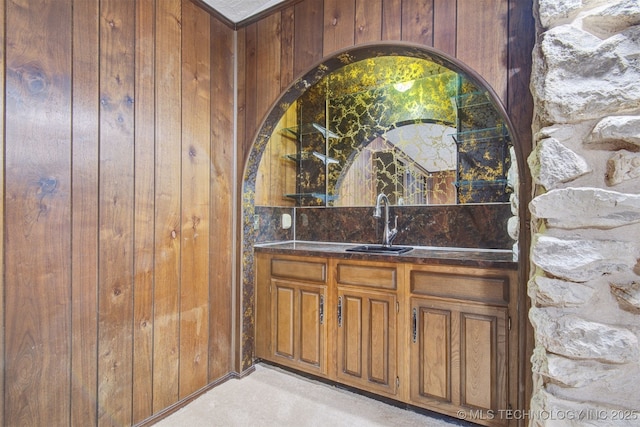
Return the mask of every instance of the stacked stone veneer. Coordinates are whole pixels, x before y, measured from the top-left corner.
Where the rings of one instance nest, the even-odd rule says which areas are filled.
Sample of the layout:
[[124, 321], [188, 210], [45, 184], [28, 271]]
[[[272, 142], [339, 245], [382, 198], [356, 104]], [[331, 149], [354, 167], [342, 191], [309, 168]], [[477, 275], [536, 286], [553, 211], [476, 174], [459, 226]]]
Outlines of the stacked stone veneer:
[[535, 332], [535, 348], [532, 360], [534, 390], [531, 405], [531, 425], [594, 425], [611, 426], [640, 425], [640, 22], [640, 2], [636, 0], [537, 0], [538, 39], [534, 50], [531, 88], [535, 100], [534, 149], [528, 160], [534, 182], [534, 195], [529, 207], [532, 215], [531, 277], [527, 287], [533, 303], [529, 315]]

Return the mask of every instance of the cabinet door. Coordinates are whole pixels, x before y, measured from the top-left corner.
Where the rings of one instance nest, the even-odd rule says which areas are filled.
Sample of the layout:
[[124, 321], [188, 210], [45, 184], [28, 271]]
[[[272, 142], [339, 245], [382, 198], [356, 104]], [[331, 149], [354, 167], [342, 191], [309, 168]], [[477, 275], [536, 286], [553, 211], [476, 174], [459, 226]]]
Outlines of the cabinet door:
[[272, 279], [272, 341], [274, 361], [308, 372], [326, 374], [326, 367], [324, 305], [326, 290], [326, 286]]
[[[507, 312], [505, 308], [435, 300], [424, 298], [411, 298], [412, 342], [410, 352], [410, 399], [414, 404], [454, 415], [459, 407], [488, 411], [492, 410], [495, 414], [500, 409], [507, 409]], [[503, 421], [496, 418], [495, 420], [486, 420], [488, 424], [499, 424]]]
[[397, 320], [395, 295], [390, 293], [338, 288], [338, 333], [337, 356], [337, 376], [341, 381], [369, 391], [391, 395], [396, 395], [396, 324]]

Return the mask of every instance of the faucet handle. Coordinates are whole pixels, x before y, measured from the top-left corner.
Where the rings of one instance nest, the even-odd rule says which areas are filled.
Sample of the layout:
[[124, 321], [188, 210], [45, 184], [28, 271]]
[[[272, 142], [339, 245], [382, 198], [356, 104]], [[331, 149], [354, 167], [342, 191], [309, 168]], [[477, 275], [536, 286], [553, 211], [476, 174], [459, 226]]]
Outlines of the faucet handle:
[[398, 219], [398, 215], [395, 215], [394, 223], [394, 227], [388, 232], [388, 239], [389, 245], [390, 245], [396, 236], [398, 231], [397, 228]]

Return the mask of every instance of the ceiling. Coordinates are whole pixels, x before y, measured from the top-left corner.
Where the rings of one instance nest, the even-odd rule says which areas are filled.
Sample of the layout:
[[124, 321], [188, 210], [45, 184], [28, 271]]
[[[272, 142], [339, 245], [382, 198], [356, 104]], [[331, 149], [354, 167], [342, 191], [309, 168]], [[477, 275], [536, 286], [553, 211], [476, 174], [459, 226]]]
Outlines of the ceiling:
[[246, 19], [269, 8], [277, 5], [286, 0], [201, 0], [205, 3], [212, 7], [216, 11], [232, 22], [237, 23]]

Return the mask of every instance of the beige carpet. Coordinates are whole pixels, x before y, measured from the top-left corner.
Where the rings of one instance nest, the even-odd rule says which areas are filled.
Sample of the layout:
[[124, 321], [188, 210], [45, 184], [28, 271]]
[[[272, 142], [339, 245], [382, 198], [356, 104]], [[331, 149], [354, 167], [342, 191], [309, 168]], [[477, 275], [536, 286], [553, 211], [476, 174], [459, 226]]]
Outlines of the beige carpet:
[[448, 427], [465, 424], [426, 416], [412, 411], [399, 408], [344, 390], [322, 383], [310, 380], [269, 365], [258, 364], [255, 372], [240, 380], [230, 380], [211, 390], [185, 407], [156, 424], [157, 427], [210, 427], [214, 426], [237, 427], [284, 427], [343, 426], [347, 427], [364, 426], [379, 426], [408, 427], [419, 426]]

